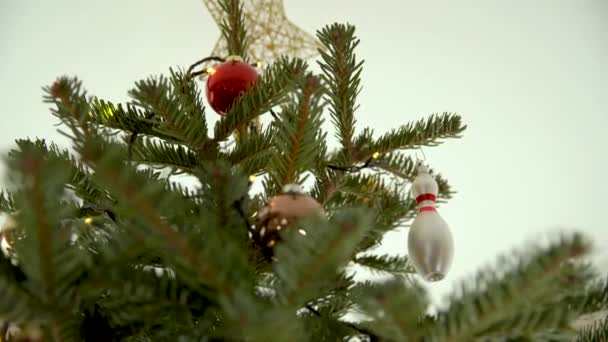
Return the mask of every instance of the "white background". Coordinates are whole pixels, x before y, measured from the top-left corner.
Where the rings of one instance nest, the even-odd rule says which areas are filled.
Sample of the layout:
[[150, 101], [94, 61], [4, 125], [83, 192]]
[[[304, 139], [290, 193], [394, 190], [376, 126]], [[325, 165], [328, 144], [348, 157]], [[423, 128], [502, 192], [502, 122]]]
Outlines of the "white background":
[[[452, 111], [460, 113], [469, 127], [462, 138], [425, 151], [428, 162], [448, 178], [459, 194], [440, 210], [453, 231], [456, 247], [455, 261], [448, 279], [429, 286], [436, 300], [481, 266], [493, 262], [496, 256], [528, 242], [551, 236], [558, 230], [574, 229], [586, 232], [597, 244], [593, 257], [605, 271], [608, 267], [608, 232], [605, 219], [608, 164], [607, 140], [608, 122], [608, 0], [466, 1], [421, 1], [285, 0], [288, 17], [310, 32], [335, 21], [354, 23], [361, 41], [358, 55], [365, 60], [358, 127], [373, 126], [378, 133], [434, 112]], [[41, 100], [41, 88], [63, 74], [80, 76], [89, 92], [109, 100], [123, 102], [134, 81], [152, 74], [166, 73], [171, 66], [185, 66], [210, 53], [219, 32], [201, 0], [55, 1], [1, 0], [0, 5], [0, 149], [6, 152], [16, 138], [43, 137], [67, 146], [66, 140], [56, 132], [55, 121]], [[406, 253], [406, 230], [391, 234], [381, 249], [390, 253]], [[209, 109], [210, 120], [217, 119]]]

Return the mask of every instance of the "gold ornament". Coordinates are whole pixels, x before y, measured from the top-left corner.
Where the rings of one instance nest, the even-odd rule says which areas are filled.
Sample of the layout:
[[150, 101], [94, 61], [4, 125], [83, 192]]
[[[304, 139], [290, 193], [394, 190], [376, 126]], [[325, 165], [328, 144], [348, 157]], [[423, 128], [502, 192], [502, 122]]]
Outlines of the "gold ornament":
[[11, 215], [7, 215], [0, 229], [0, 243], [1, 245], [3, 240], [8, 245], [6, 246], [10, 248], [14, 242], [16, 238], [16, 231], [17, 226], [15, 221]]
[[[255, 233], [255, 240], [266, 249], [271, 249], [280, 239], [280, 233], [283, 229], [290, 228], [293, 222], [299, 219], [308, 216], [315, 215], [324, 216], [325, 212], [321, 204], [312, 197], [304, 193], [300, 187], [292, 184], [285, 187], [283, 193], [273, 197], [266, 206], [261, 209], [256, 216]], [[298, 232], [302, 235], [308, 235], [304, 229], [298, 228]]]
[[[249, 46], [246, 52], [250, 60], [258, 62], [262, 61], [266, 64], [273, 62], [284, 55], [305, 60], [317, 55], [317, 49], [321, 47], [319, 41], [313, 36], [297, 26], [286, 17], [283, 0], [249, 0], [243, 2], [244, 21], [247, 29]], [[214, 20], [219, 26], [224, 18], [224, 13], [217, 0], [203, 0]], [[223, 57], [228, 54], [225, 38], [221, 36], [216, 43], [211, 55]]]

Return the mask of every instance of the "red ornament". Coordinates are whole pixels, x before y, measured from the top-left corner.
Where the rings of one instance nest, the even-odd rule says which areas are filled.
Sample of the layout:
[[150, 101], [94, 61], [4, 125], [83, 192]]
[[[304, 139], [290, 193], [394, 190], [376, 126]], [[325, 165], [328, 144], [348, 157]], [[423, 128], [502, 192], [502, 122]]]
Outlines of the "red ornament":
[[241, 57], [231, 56], [224, 62], [209, 70], [208, 75], [206, 93], [208, 101], [212, 108], [220, 115], [225, 115], [237, 98], [246, 91], [248, 87], [252, 86], [258, 75], [254, 67], [242, 61]]

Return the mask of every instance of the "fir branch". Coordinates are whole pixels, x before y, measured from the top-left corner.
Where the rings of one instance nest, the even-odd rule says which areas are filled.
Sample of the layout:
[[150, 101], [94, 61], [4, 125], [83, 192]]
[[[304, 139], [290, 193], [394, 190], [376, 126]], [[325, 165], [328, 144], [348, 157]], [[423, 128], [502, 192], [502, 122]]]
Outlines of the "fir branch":
[[158, 130], [162, 122], [160, 118], [153, 112], [143, 111], [130, 104], [125, 105], [119, 104], [114, 104], [101, 99], [93, 98], [90, 103], [91, 107], [91, 120], [97, 124], [108, 128], [121, 130], [127, 132], [132, 132], [132, 134], [153, 136], [158, 138], [176, 143], [184, 143], [172, 135], [164, 133]]
[[[306, 83], [302, 93], [302, 96], [298, 104], [298, 109], [294, 135], [290, 136], [290, 152], [287, 158], [288, 162], [283, 175], [281, 184], [287, 184], [297, 181], [297, 174], [303, 169], [305, 169], [304, 165], [308, 164], [301, 160], [309, 155], [313, 155], [310, 150], [315, 151], [320, 143], [320, 138], [317, 133], [322, 122], [319, 117], [321, 108], [315, 98], [315, 93], [319, 87], [318, 80], [311, 75], [306, 78]], [[286, 126], [283, 130], [279, 130], [279, 132], [290, 131]], [[298, 163], [304, 164], [298, 166]]]
[[[364, 335], [369, 337], [371, 342], [379, 341], [379, 338], [375, 334], [364, 328], [359, 327], [353, 323], [344, 321], [342, 321], [338, 322], [357, 332]], [[306, 308], [312, 313], [318, 317], [322, 318], [324, 317], [320, 312], [310, 305], [306, 305]]]
[[11, 213], [16, 211], [17, 210], [15, 201], [13, 195], [9, 192], [1, 189], [0, 194], [0, 212]]
[[82, 341], [81, 332], [80, 330], [82, 321], [80, 317], [72, 315], [70, 316], [65, 316], [56, 322], [57, 330], [56, 334], [53, 338], [57, 341], [66, 342], [73, 342]]
[[373, 272], [389, 273], [399, 275], [416, 273], [416, 270], [410, 262], [407, 256], [376, 255], [365, 255], [363, 256], [358, 256], [353, 259], [353, 262], [366, 268]]
[[594, 324], [584, 327], [578, 334], [574, 340], [576, 342], [591, 342], [608, 341], [608, 315], [602, 320], [594, 323]]
[[0, 275], [0, 292], [2, 293], [3, 299], [0, 303], [0, 314], [3, 320], [16, 321], [26, 321], [34, 319], [41, 319], [45, 318], [44, 309], [44, 305], [36, 300], [28, 293], [23, 289], [17, 286], [10, 281], [5, 280], [3, 275]]
[[69, 168], [63, 160], [55, 159], [45, 159], [36, 148], [31, 145], [25, 145], [21, 153], [11, 153], [10, 164], [14, 173], [13, 177], [19, 180], [17, 184], [20, 188], [19, 196], [17, 200], [20, 209], [19, 222], [24, 231], [24, 238], [17, 241], [14, 248], [25, 268], [25, 272], [34, 285], [40, 288], [42, 293], [38, 293], [39, 298], [48, 308], [49, 316], [46, 318], [53, 340], [60, 340], [61, 332], [61, 318], [68, 318], [62, 307], [61, 294], [66, 285], [64, 275], [68, 273], [75, 273], [70, 264], [62, 263], [61, 257], [66, 253], [62, 246], [69, 238], [68, 232], [59, 230], [61, 220], [72, 213], [73, 207], [62, 206], [62, 202], [58, 201], [64, 194], [64, 184], [69, 178]]
[[[232, 171], [228, 166], [221, 162], [205, 164], [201, 170], [196, 174], [202, 185], [199, 195], [201, 196], [202, 207], [203, 211], [207, 213], [207, 219], [212, 227], [222, 227], [223, 230], [234, 237], [239, 237], [237, 240], [244, 243], [249, 240], [247, 234], [248, 230], [242, 230], [242, 218], [243, 202], [246, 197], [249, 186], [247, 178]], [[240, 248], [245, 249], [245, 244]], [[241, 257], [246, 253], [242, 252]]]
[[187, 145], [191, 148], [205, 154], [208, 141], [204, 107], [200, 99], [200, 93], [194, 80], [180, 71], [171, 70], [170, 80], [163, 77], [153, 77], [137, 82], [135, 88], [128, 93], [134, 100], [134, 104], [156, 114], [161, 120], [158, 120], [159, 124], [151, 129], [162, 135], [171, 137], [175, 140]]
[[557, 304], [551, 305], [535, 305], [537, 308], [529, 307], [523, 308], [513, 315], [498, 321], [477, 332], [476, 335], [481, 337], [482, 340], [498, 340], [506, 338], [513, 338], [513, 339], [526, 337], [531, 338], [535, 341], [552, 341], [552, 339], [545, 339], [546, 335], [554, 335], [559, 332], [562, 335], [573, 335], [571, 331], [570, 324], [573, 317], [572, 311], [567, 307]]
[[25, 175], [30, 176], [32, 180], [30, 204], [34, 213], [36, 214], [37, 232], [39, 255], [42, 274], [42, 279], [46, 292], [46, 299], [51, 306], [55, 305], [56, 300], [54, 291], [55, 283], [55, 278], [54, 269], [52, 261], [51, 230], [47, 219], [48, 213], [45, 207], [45, 202], [41, 187], [41, 160], [32, 156], [33, 158], [23, 160], [23, 170]]
[[415, 179], [417, 170], [417, 165], [418, 161], [414, 160], [411, 156], [407, 156], [401, 153], [393, 152], [382, 156], [382, 159], [378, 163], [379, 168], [388, 172], [400, 178], [411, 182]]
[[254, 131], [245, 135], [236, 141], [233, 149], [228, 152], [223, 156], [231, 165], [236, 166], [246, 175], [252, 175], [262, 172], [267, 165], [272, 154], [275, 153], [274, 148], [273, 137], [276, 132], [274, 128], [271, 127], [262, 132]]
[[218, 336], [218, 340], [263, 342], [268, 341], [283, 341], [304, 342], [309, 341], [307, 332], [304, 327], [301, 321], [297, 319], [293, 309], [290, 307], [278, 306], [263, 300], [246, 300], [246, 295], [244, 293], [242, 297], [236, 297], [235, 304], [239, 310], [225, 311], [226, 319], [220, 328], [222, 334]]
[[305, 314], [303, 313], [298, 317], [299, 321], [303, 323], [306, 334], [309, 341], [368, 341], [369, 337], [353, 329], [334, 317], [326, 315], [318, 316], [314, 313], [308, 314], [309, 310]]
[[290, 60], [284, 57], [265, 69], [264, 74], [259, 76], [253, 86], [243, 95], [238, 98], [229, 111], [215, 126], [213, 142], [215, 143], [226, 140], [238, 127], [242, 127], [256, 118], [260, 115], [267, 112], [272, 108], [283, 103], [287, 98], [288, 93], [297, 85], [296, 80], [303, 76], [307, 67], [305, 62], [299, 59], [294, 59]]
[[82, 82], [76, 78], [72, 78], [65, 76], [58, 78], [52, 85], [43, 88], [46, 94], [43, 98], [45, 103], [53, 103], [57, 105], [57, 109], [51, 109], [52, 114], [59, 118], [61, 122], [70, 125], [79, 124], [87, 127], [87, 121], [89, 114], [89, 108], [86, 91], [82, 87]]
[[311, 196], [317, 199], [321, 203], [325, 205], [331, 200], [333, 195], [338, 191], [338, 185], [342, 180], [345, 175], [341, 172], [339, 173], [327, 167], [325, 158], [324, 158], [317, 161], [315, 168], [312, 172], [316, 180], [313, 188], [311, 192]]
[[[137, 335], [162, 326], [165, 333], [178, 334], [190, 315], [199, 315], [205, 311], [205, 307], [214, 305], [202, 295], [209, 295], [196, 287], [187, 286], [172, 272], [161, 264], [155, 265], [144, 258], [138, 258], [139, 253], [151, 252], [149, 248], [143, 247], [141, 240], [138, 245], [131, 236], [113, 234], [108, 246], [104, 244], [100, 248], [96, 265], [79, 284], [78, 291], [80, 295], [81, 310], [84, 314], [80, 329], [85, 340], [96, 337], [105, 340], [122, 340], [127, 337]], [[165, 320], [170, 317], [175, 320], [171, 325]], [[128, 244], [118, 239], [127, 237]]]
[[162, 141], [148, 139], [141, 139], [132, 145], [133, 156], [131, 160], [138, 163], [146, 164], [157, 167], [166, 167], [177, 168], [187, 172], [192, 173], [194, 169], [198, 164], [198, 159], [195, 153], [182, 145], [172, 145]]
[[190, 208], [199, 208], [201, 204], [200, 197], [198, 194], [197, 189], [192, 189], [181, 183], [167, 180], [166, 189], [172, 193], [178, 194], [183, 200], [190, 201]]
[[115, 325], [126, 326], [132, 324], [144, 326], [152, 326], [162, 320], [164, 315], [178, 311], [184, 312], [189, 309], [187, 304], [192, 301], [193, 293], [176, 279], [166, 272], [157, 274], [156, 270], [160, 268], [138, 266], [125, 268], [121, 271], [129, 272], [129, 276], [126, 280], [121, 273], [115, 272], [109, 274], [103, 279], [98, 279], [98, 286], [107, 289], [104, 297], [98, 303], [101, 309], [108, 313], [108, 317]]
[[199, 147], [203, 145], [208, 139], [208, 130], [206, 121], [205, 108], [202, 101], [202, 97], [196, 81], [181, 71], [170, 70], [171, 74], [171, 79], [173, 93], [176, 99], [180, 104], [182, 114], [174, 118], [177, 127], [184, 131], [188, 145]]
[[236, 55], [242, 57], [245, 61], [247, 57], [246, 55], [249, 42], [244, 22], [243, 5], [239, 0], [219, 0], [219, 5], [224, 12], [226, 17], [225, 18], [220, 25], [222, 35], [226, 40], [229, 55]]
[[[509, 258], [502, 257], [498, 268], [503, 276], [498, 276], [496, 271], [482, 271], [475, 277], [475, 281], [471, 285], [463, 284], [462, 293], [459, 298], [453, 298], [449, 310], [441, 314], [440, 325], [435, 324], [424, 328], [428, 333], [437, 338], [447, 341], [469, 341], [474, 338], [480, 338], [502, 332], [499, 327], [506, 322], [516, 322], [515, 317], [521, 315], [523, 310], [530, 312], [529, 307], [530, 303], [537, 303], [560, 292], [564, 274], [563, 263], [573, 258], [583, 255], [589, 251], [589, 245], [580, 235], [575, 234], [568, 237], [563, 237], [558, 241], [545, 248], [530, 248], [535, 252], [519, 257], [515, 257], [517, 264], [513, 266], [505, 265]], [[538, 318], [545, 320], [544, 323], [553, 323], [553, 328], [558, 329], [563, 321], [558, 319], [549, 318], [550, 311], [544, 311], [543, 316]], [[542, 328], [547, 328], [552, 324], [545, 324]], [[507, 268], [506, 272], [502, 271]]]
[[278, 121], [274, 121], [275, 128], [273, 139], [273, 143], [277, 151], [271, 158], [268, 168], [269, 179], [265, 184], [266, 193], [279, 193], [285, 184], [301, 182], [300, 175], [307, 170], [312, 169], [315, 163], [321, 156], [324, 138], [320, 130], [322, 124], [321, 115], [322, 107], [319, 102], [320, 98], [317, 94], [320, 88], [318, 81], [315, 77], [309, 74], [301, 85], [301, 92], [296, 103], [292, 105], [285, 106]]
[[[82, 284], [82, 279], [91, 273], [98, 255], [95, 254], [91, 248], [92, 243], [81, 238], [86, 234], [81, 233], [85, 228], [89, 230], [89, 235], [92, 226], [87, 224], [81, 219], [73, 219], [71, 220], [65, 219], [61, 228], [63, 234], [64, 232], [67, 237], [55, 242], [53, 251], [54, 257], [53, 261], [55, 268], [57, 296], [60, 301], [66, 303], [72, 303], [72, 308], [78, 307], [78, 300], [74, 292], [74, 288]], [[95, 234], [98, 240], [102, 232], [100, 228]], [[83, 227], [78, 231], [75, 227]], [[81, 297], [84, 294], [80, 293]]]
[[363, 61], [357, 62], [354, 51], [359, 42], [355, 35], [355, 27], [351, 25], [335, 24], [324, 28], [316, 34], [325, 49], [319, 49], [323, 62], [318, 62], [323, 72], [322, 78], [327, 88], [326, 94], [330, 104], [330, 114], [333, 122], [337, 129], [336, 135], [342, 145], [346, 162], [352, 161], [354, 131], [356, 122], [354, 113], [357, 109], [356, 98], [361, 89], [360, 85], [361, 79], [360, 77]]
[[16, 182], [18, 189], [16, 201], [20, 210], [19, 221], [18, 225], [23, 228], [26, 239], [20, 240], [19, 248], [28, 249], [28, 254], [21, 256], [34, 264], [35, 268], [26, 270], [29, 276], [40, 282], [45, 291], [43, 297], [51, 305], [55, 304], [56, 297], [55, 288], [55, 272], [53, 262], [53, 243], [56, 238], [51, 237], [57, 234], [51, 231], [59, 222], [62, 212], [57, 210], [56, 206], [63, 193], [65, 181], [68, 175], [60, 160], [46, 160], [33, 145], [21, 144], [22, 150], [18, 151], [12, 151], [9, 155], [9, 164], [11, 168], [11, 176]]
[[0, 316], [3, 320], [14, 321], [27, 321], [36, 318], [40, 319], [45, 317], [44, 305], [32, 294], [26, 289], [22, 287], [21, 283], [25, 280], [25, 276], [20, 269], [12, 265], [10, 260], [0, 253], [0, 293], [2, 293], [2, 299], [0, 302]]
[[124, 217], [128, 217], [133, 220], [141, 222], [154, 229], [155, 233], [163, 237], [167, 247], [179, 257], [181, 261], [188, 265], [188, 269], [194, 271], [199, 280], [223, 292], [229, 292], [231, 287], [217, 275], [222, 274], [211, 263], [201, 260], [186, 237], [182, 236], [162, 218], [159, 212], [158, 208], [168, 201], [175, 201], [170, 205], [175, 205], [183, 200], [174, 196], [168, 196], [169, 192], [163, 191], [164, 187], [151, 179], [147, 179], [140, 173], [135, 172], [121, 162], [121, 150], [106, 144], [103, 154], [98, 151], [103, 142], [93, 140], [84, 144], [82, 154], [83, 160], [87, 163], [96, 171], [95, 175], [98, 179], [115, 193], [130, 210], [122, 213]]
[[281, 301], [290, 305], [301, 306], [312, 298], [333, 276], [338, 268], [342, 267], [351, 257], [361, 239], [370, 225], [370, 217], [361, 210], [344, 210], [335, 214], [331, 223], [325, 222], [321, 219], [311, 218], [300, 223], [302, 229], [306, 232], [306, 236], [301, 235], [296, 228], [287, 231], [288, 238], [277, 246], [275, 254], [280, 261], [275, 267], [274, 272], [280, 280], [276, 292]]
[[428, 302], [422, 287], [415, 283], [406, 284], [403, 279], [398, 278], [382, 283], [365, 282], [352, 289], [353, 298], [359, 306], [361, 311], [373, 320], [362, 325], [379, 336], [391, 341], [418, 341], [425, 337], [418, 328], [418, 320], [427, 308]]
[[436, 114], [432, 115], [426, 119], [422, 119], [414, 123], [404, 125], [385, 134], [375, 141], [362, 148], [359, 152], [361, 158], [365, 158], [377, 152], [383, 154], [392, 152], [396, 150], [409, 149], [416, 148], [422, 146], [435, 146], [440, 144], [440, 139], [460, 137], [460, 133], [466, 129], [466, 125], [462, 125], [461, 117], [455, 114], [449, 113], [443, 113], [442, 115]]
[[581, 294], [567, 298], [568, 303], [582, 313], [585, 314], [602, 310], [608, 310], [608, 277], [606, 277], [600, 281], [597, 281], [589, 285], [587, 289]]
[[66, 149], [61, 149], [55, 144], [48, 145], [44, 140], [37, 140], [33, 141], [27, 140], [17, 140], [16, 143], [20, 150], [14, 150], [9, 153], [15, 159], [23, 153], [21, 151], [29, 150], [36, 151], [37, 154], [49, 162], [54, 162], [63, 163], [65, 168], [69, 171], [70, 175], [66, 185], [66, 187], [74, 191], [75, 195], [87, 202], [95, 203], [102, 206], [110, 206], [117, 201], [97, 184], [92, 179], [90, 172], [86, 166]]
[[387, 186], [386, 182], [377, 175], [369, 174], [351, 174], [341, 178], [341, 182], [335, 185], [336, 189], [332, 196], [326, 199], [324, 204], [331, 207], [339, 207], [345, 205], [355, 205], [362, 203], [370, 207], [378, 207], [380, 198], [388, 194], [399, 196], [399, 194], [395, 192]]
[[321, 313], [325, 316], [338, 317], [342, 317], [350, 313], [355, 309], [355, 305], [349, 296], [351, 288], [357, 284], [354, 273], [348, 271], [348, 268], [344, 268], [336, 276], [331, 279], [331, 284], [321, 289], [318, 296], [308, 304], [313, 306]]
[[[341, 177], [339, 183], [336, 181], [330, 181], [329, 186], [332, 191], [330, 196], [326, 197], [322, 203], [327, 208], [339, 208], [343, 206], [364, 205], [372, 209], [374, 216], [374, 222], [371, 230], [367, 232], [358, 249], [361, 252], [377, 245], [385, 233], [402, 225], [415, 214], [416, 204], [414, 200], [403, 198], [402, 191], [399, 187], [387, 185], [381, 178], [376, 175], [358, 174], [351, 174], [347, 176], [336, 176]], [[317, 189], [314, 194], [316, 197], [317, 191], [325, 191], [322, 189]]]
[[[312, 195], [320, 200], [328, 208], [350, 205], [363, 202], [366, 206], [377, 208], [378, 212], [374, 228], [365, 239], [365, 243], [361, 245], [362, 250], [368, 249], [378, 244], [382, 236], [388, 231], [398, 227], [414, 217], [416, 213], [416, 202], [409, 197], [403, 198], [403, 184], [399, 182], [393, 182], [391, 188], [376, 174], [371, 176], [367, 174], [344, 174], [341, 169], [336, 173], [331, 166], [329, 171], [323, 169], [325, 164], [320, 163], [314, 172], [317, 180]], [[372, 169], [383, 169], [398, 177], [408, 177], [407, 181], [413, 181], [415, 170], [415, 165], [412, 159], [398, 153], [384, 155], [375, 159], [371, 156], [368, 160], [370, 165], [353, 165], [342, 168], [346, 170], [362, 171], [366, 166]], [[438, 203], [444, 202], [454, 194], [446, 180], [439, 175], [434, 177], [439, 184]], [[339, 157], [330, 157], [335, 161]]]

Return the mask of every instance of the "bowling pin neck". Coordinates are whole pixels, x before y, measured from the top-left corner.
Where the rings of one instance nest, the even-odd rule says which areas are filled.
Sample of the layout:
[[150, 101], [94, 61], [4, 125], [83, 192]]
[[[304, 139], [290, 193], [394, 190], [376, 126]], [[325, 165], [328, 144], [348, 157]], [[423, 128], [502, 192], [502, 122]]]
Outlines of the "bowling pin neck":
[[434, 211], [435, 207], [436, 198], [435, 194], [431, 193], [426, 193], [420, 195], [416, 197], [416, 201], [420, 212], [425, 211]]
[[420, 204], [421, 202], [428, 201], [435, 202], [436, 200], [436, 195], [433, 193], [423, 193], [425, 194], [421, 194], [418, 196], [416, 198], [417, 203]]

